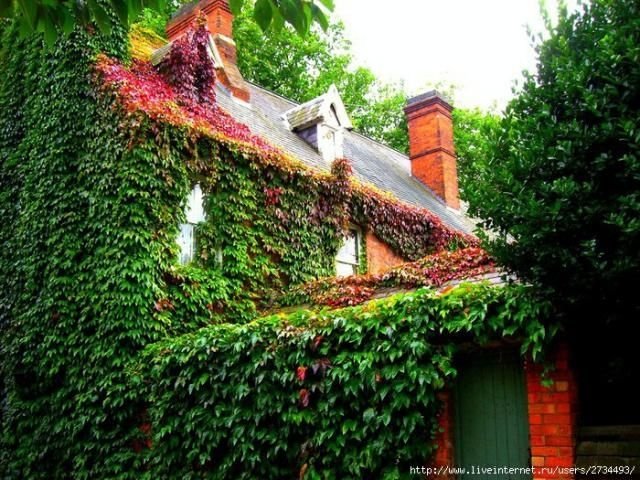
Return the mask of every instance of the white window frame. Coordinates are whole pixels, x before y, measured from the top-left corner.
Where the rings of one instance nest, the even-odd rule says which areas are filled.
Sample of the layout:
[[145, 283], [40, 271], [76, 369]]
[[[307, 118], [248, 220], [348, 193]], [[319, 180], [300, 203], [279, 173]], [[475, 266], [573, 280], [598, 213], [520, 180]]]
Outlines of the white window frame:
[[196, 183], [189, 195], [185, 209], [185, 214], [186, 222], [181, 224], [177, 242], [180, 248], [179, 263], [184, 265], [190, 263], [195, 257], [197, 251], [196, 234], [196, 225], [206, 220], [204, 208], [204, 197], [200, 185]]
[[349, 246], [349, 240], [348, 236], [343, 239], [343, 244], [336, 254], [335, 262], [336, 268], [336, 276], [341, 277], [358, 274], [360, 264], [360, 260], [362, 236], [361, 231], [355, 227], [350, 227], [349, 230], [350, 238], [353, 238], [354, 242], [355, 252], [347, 251], [347, 247]]

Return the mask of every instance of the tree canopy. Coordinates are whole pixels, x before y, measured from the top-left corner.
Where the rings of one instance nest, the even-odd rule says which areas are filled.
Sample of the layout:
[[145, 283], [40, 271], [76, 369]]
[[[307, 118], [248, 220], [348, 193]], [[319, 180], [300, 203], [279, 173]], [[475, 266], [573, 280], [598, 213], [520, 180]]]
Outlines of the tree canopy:
[[538, 72], [527, 75], [517, 96], [510, 104], [487, 150], [486, 165], [474, 173], [474, 189], [470, 191], [471, 209], [495, 235], [486, 243], [494, 255], [523, 280], [544, 287], [566, 314], [579, 318], [636, 319], [640, 306], [633, 288], [640, 279], [640, 130], [640, 3], [628, 0], [595, 0], [575, 14], [563, 13], [548, 39], [538, 45]]
[[[123, 25], [127, 25], [137, 20], [146, 7], [160, 12], [174, 9], [185, 1], [177, 0], [90, 0], [86, 1], [66, 0], [61, 1], [41, 0], [0, 0], [0, 18], [15, 18], [23, 34], [41, 31], [50, 46], [60, 34], [69, 35], [76, 25], [93, 23], [105, 34], [111, 33], [114, 19]], [[253, 21], [264, 30], [272, 29], [279, 32], [285, 24], [289, 24], [302, 36], [307, 35], [312, 24], [316, 23], [324, 29], [329, 28], [328, 13], [334, 9], [333, 0], [230, 0], [229, 4], [234, 14], [239, 14], [246, 4], [253, 4], [252, 15]]]

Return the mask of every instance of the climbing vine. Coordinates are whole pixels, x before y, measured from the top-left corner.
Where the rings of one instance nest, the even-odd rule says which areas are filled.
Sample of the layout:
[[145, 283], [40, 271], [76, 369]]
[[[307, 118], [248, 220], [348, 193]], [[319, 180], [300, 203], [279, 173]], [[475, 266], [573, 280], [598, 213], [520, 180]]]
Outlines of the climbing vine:
[[[157, 68], [139, 57], [150, 52], [151, 43], [128, 50], [127, 35], [116, 26], [108, 39], [90, 28], [78, 30], [47, 50], [39, 38], [21, 39], [14, 26], [2, 24], [0, 91], [0, 272], [0, 426], [0, 475], [4, 478], [172, 478], [177, 471], [193, 476], [215, 471], [246, 479], [251, 465], [274, 476], [325, 471], [346, 439], [362, 442], [372, 436], [352, 437], [362, 416], [372, 420], [359, 372], [345, 367], [340, 378], [334, 365], [353, 350], [360, 320], [403, 330], [402, 339], [424, 353], [401, 368], [417, 365], [435, 389], [451, 376], [449, 351], [429, 344], [430, 336], [412, 338], [398, 315], [410, 313], [411, 297], [426, 309], [416, 312], [416, 333], [427, 333], [430, 292], [378, 305], [370, 318], [366, 306], [344, 312], [346, 324], [332, 313], [312, 321], [309, 313], [255, 320], [260, 309], [291, 286], [334, 274], [334, 258], [350, 221], [370, 230], [407, 260], [476, 244], [473, 239], [449, 229], [434, 215], [356, 181], [346, 160], [337, 161], [330, 172], [315, 171], [256, 136], [216, 105], [214, 92], [215, 72], [209, 67], [203, 25], [178, 41]], [[498, 309], [496, 329], [488, 313], [467, 318], [459, 328], [498, 333], [503, 323], [537, 347], [544, 333], [530, 304], [496, 291], [475, 290], [469, 301], [490, 304], [487, 313]], [[178, 266], [177, 237], [188, 193], [198, 183], [206, 195], [206, 222], [197, 225], [198, 255], [190, 265]], [[414, 411], [405, 402], [389, 408], [389, 432], [414, 439], [420, 429], [430, 433], [436, 406], [427, 392]], [[380, 450], [397, 447], [402, 462], [415, 448], [384, 435], [365, 450], [364, 463], [351, 472], [385, 472], [396, 467], [377, 464]], [[238, 461], [249, 446], [245, 442], [233, 453], [241, 434], [247, 440], [249, 405], [260, 428], [255, 437], [265, 458], [249, 457], [243, 467]], [[230, 378], [238, 377], [240, 391], [226, 391], [206, 363], [217, 350]], [[331, 410], [321, 395], [325, 376], [336, 395], [355, 399], [354, 409]], [[370, 324], [360, 343], [370, 354], [386, 332]], [[452, 315], [442, 332], [454, 331], [460, 312], [452, 294], [442, 315]], [[219, 413], [212, 413], [201, 388], [207, 387]], [[344, 432], [336, 423], [342, 414], [353, 421]], [[374, 361], [394, 367], [398, 353]], [[349, 325], [349, 337], [329, 342], [343, 327]], [[142, 349], [150, 348], [134, 374], [128, 368], [139, 363]], [[219, 437], [229, 423], [231, 445]], [[202, 423], [218, 429], [194, 433]], [[410, 420], [400, 428], [400, 411]], [[385, 396], [375, 408], [385, 409]], [[284, 417], [274, 416], [280, 404]], [[308, 368], [295, 379], [297, 368]], [[255, 379], [269, 378], [263, 387]]]
[[536, 301], [525, 287], [496, 288], [484, 285], [463, 285], [443, 295], [425, 289], [345, 309], [316, 312], [299, 310], [289, 315], [271, 315], [245, 325], [219, 325], [153, 345], [146, 350], [131, 376], [150, 397], [149, 421], [152, 426], [148, 439], [153, 448], [145, 451], [153, 478], [180, 478], [243, 479], [262, 478], [353, 479], [372, 478], [387, 479], [410, 478], [409, 465], [426, 464], [433, 452], [439, 408], [437, 393], [454, 380], [456, 344], [465, 341], [483, 343], [491, 339], [526, 337], [523, 350], [536, 355], [554, 333], [540, 321], [548, 315], [547, 305]]

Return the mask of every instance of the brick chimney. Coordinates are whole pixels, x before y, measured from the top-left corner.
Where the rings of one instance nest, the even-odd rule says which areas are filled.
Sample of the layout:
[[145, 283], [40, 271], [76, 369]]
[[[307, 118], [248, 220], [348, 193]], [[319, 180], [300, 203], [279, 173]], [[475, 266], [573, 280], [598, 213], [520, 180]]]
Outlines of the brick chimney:
[[237, 66], [236, 44], [233, 38], [233, 15], [229, 7], [228, 0], [200, 0], [186, 5], [177, 11], [169, 21], [166, 27], [167, 36], [170, 41], [175, 40], [191, 27], [196, 18], [202, 13], [207, 18], [207, 25], [220, 58], [223, 65], [216, 65], [217, 78], [230, 90], [233, 96], [247, 102], [251, 99], [249, 90]]
[[457, 167], [453, 137], [453, 126], [451, 113], [453, 108], [438, 92], [434, 90], [408, 100], [405, 110], [407, 118], [409, 134], [411, 168], [412, 174], [428, 187], [449, 206], [458, 210], [460, 206], [458, 187]]

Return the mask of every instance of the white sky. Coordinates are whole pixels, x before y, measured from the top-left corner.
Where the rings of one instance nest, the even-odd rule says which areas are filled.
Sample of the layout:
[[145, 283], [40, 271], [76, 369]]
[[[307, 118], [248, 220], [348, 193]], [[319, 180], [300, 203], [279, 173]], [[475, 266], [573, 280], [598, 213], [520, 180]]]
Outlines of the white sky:
[[[410, 94], [421, 93], [439, 82], [456, 85], [455, 101], [457, 106], [489, 108], [495, 103], [500, 110], [511, 97], [511, 88], [515, 79], [520, 79], [523, 69], [535, 69], [535, 55], [525, 26], [530, 25], [535, 33], [542, 30], [542, 21], [539, 13], [538, 0], [335, 0], [335, 15], [344, 21], [347, 39], [351, 40], [356, 64], [368, 67], [381, 79], [387, 81], [403, 81]], [[555, 13], [558, 0], [547, 0], [549, 11]], [[576, 0], [568, 0], [569, 8], [575, 8]]]

